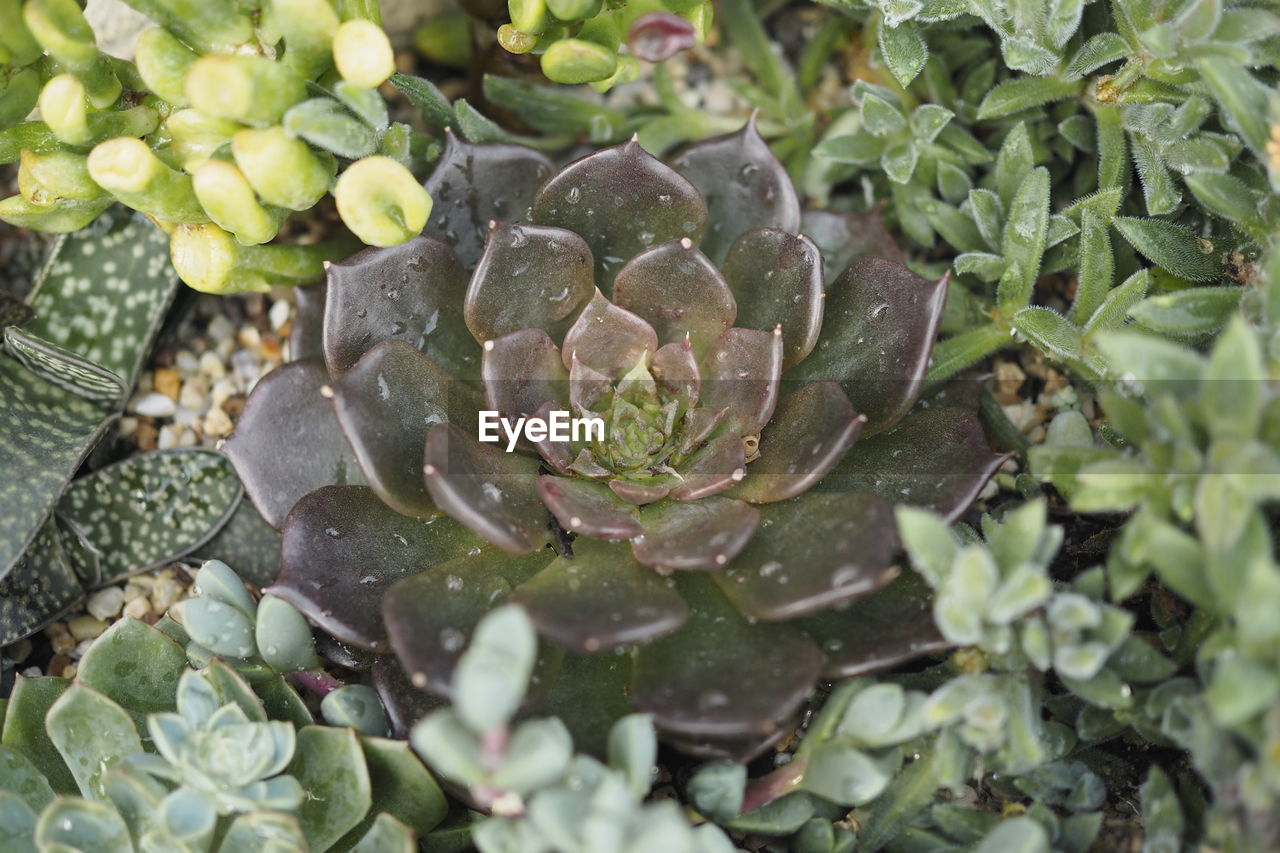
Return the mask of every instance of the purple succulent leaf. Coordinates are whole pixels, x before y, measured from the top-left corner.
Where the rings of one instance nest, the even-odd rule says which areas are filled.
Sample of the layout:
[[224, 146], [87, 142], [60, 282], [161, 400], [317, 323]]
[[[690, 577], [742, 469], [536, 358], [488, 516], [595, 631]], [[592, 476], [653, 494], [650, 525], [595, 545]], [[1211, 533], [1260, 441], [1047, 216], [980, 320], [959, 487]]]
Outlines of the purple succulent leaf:
[[242, 481], [247, 495], [269, 525], [279, 529], [296, 502], [309, 492], [326, 485], [363, 484], [361, 469], [340, 427], [330, 403], [321, 394], [330, 377], [320, 362], [311, 360], [292, 362], [273, 370], [259, 381], [248, 398], [235, 430], [221, 446]]
[[561, 352], [565, 367], [572, 367], [574, 359], [613, 380], [619, 379], [638, 363], [651, 357], [658, 347], [657, 335], [652, 326], [640, 317], [612, 303], [598, 290], [566, 334]]
[[688, 238], [655, 245], [635, 256], [618, 273], [614, 282], [613, 301], [619, 306], [643, 318], [655, 329], [660, 343], [669, 345], [690, 338], [695, 355], [704, 353], [710, 344], [733, 326], [737, 310], [733, 293], [721, 273]]
[[[534, 448], [548, 465], [557, 471], [563, 474], [569, 473], [574, 459], [573, 447], [570, 443], [550, 440], [549, 435], [547, 439], [531, 442]], [[560, 410], [558, 404], [551, 402], [543, 404], [534, 414], [533, 418], [548, 421], [552, 412]]]
[[424, 185], [434, 202], [424, 233], [441, 238], [453, 245], [462, 263], [469, 269], [474, 268], [484, 249], [491, 221], [518, 221], [523, 219], [539, 188], [556, 169], [545, 155], [524, 146], [505, 144], [471, 144], [447, 131], [444, 151]]
[[961, 376], [929, 388], [922, 394], [917, 404], [917, 409], [942, 408], [957, 408], [977, 413], [980, 409], [983, 381], [978, 376]]
[[679, 400], [682, 410], [690, 409], [697, 404], [700, 392], [700, 374], [691, 342], [687, 339], [663, 345], [655, 352], [650, 367], [650, 371], [662, 391], [668, 395]]
[[639, 562], [665, 573], [675, 570], [719, 570], [737, 555], [755, 532], [759, 523], [759, 512], [746, 503], [718, 496], [688, 502], [667, 500], [644, 507], [639, 515], [645, 532], [631, 541], [633, 551]]
[[727, 410], [719, 427], [721, 431], [744, 435], [757, 435], [772, 416], [778, 400], [783, 354], [783, 342], [780, 330], [764, 331], [736, 328], [727, 331], [708, 351], [702, 362], [702, 407]]
[[590, 249], [578, 234], [560, 228], [495, 222], [491, 223], [485, 250], [470, 280], [465, 301], [465, 316], [468, 327], [477, 340], [485, 342], [519, 330], [537, 328], [561, 337], [568, 325], [569, 319], [594, 293], [594, 266]]
[[581, 417], [599, 410], [613, 393], [613, 384], [609, 377], [584, 364], [576, 356], [571, 358], [569, 373], [569, 400], [572, 411]]
[[733, 490], [732, 496], [754, 503], [765, 503], [784, 500], [805, 493], [842, 459], [857, 439], [866, 419], [856, 413], [838, 383], [829, 380], [810, 383], [781, 399], [770, 422], [760, 434], [759, 457], [748, 466], [746, 479]]
[[685, 439], [680, 449], [681, 454], [687, 454], [709, 438], [728, 414], [728, 409], [700, 407], [688, 411], [685, 422]]
[[376, 345], [352, 368], [327, 387], [337, 418], [367, 482], [383, 501], [402, 514], [424, 517], [439, 514], [423, 483], [420, 454], [431, 424], [448, 421], [475, 432], [475, 414], [480, 405], [480, 395], [468, 385], [459, 383], [406, 341], [391, 339]]
[[761, 736], [773, 733], [809, 694], [822, 666], [822, 653], [803, 633], [788, 625], [752, 623], [734, 608], [708, 576], [684, 574], [677, 581], [690, 612], [687, 622], [677, 632], [640, 648], [633, 668], [632, 697], [637, 708], [652, 715], [659, 728], [678, 735], [725, 737]]
[[943, 310], [947, 289], [947, 277], [937, 281], [925, 280], [898, 263], [875, 258], [867, 258], [854, 262], [827, 291], [824, 324], [818, 345], [805, 361], [792, 370], [788, 378], [811, 380], [826, 379], [838, 380], [856, 409], [869, 418], [864, 434], [871, 435], [893, 425], [905, 415], [920, 395]]
[[808, 356], [817, 343], [822, 325], [824, 300], [823, 262], [819, 250], [809, 238], [772, 228], [760, 228], [743, 233], [730, 249], [723, 265], [723, 271], [738, 303], [737, 326], [769, 332], [781, 324], [784, 344], [784, 369], [795, 365]]
[[689, 181], [641, 148], [638, 142], [633, 141], [599, 151], [566, 166], [539, 190], [532, 205], [532, 222], [565, 228], [583, 236], [593, 252], [597, 270], [597, 283], [608, 296], [615, 274], [627, 260], [651, 245], [686, 237], [698, 244], [702, 239], [708, 216], [703, 198]]
[[892, 562], [898, 543], [891, 504], [872, 494], [812, 493], [761, 508], [762, 522], [758, 532], [724, 571], [713, 575], [724, 593], [741, 611], [758, 620], [773, 621], [792, 619], [829, 608], [879, 589], [897, 577]]
[[592, 652], [649, 641], [675, 631], [685, 620], [688, 609], [672, 582], [634, 560], [625, 544], [580, 538], [575, 541], [572, 558], [560, 557], [516, 590], [513, 600], [525, 607], [540, 633], [572, 652]]
[[817, 487], [830, 491], [856, 491], [877, 494], [891, 501], [925, 507], [946, 517], [949, 522], [956, 520], [971, 504], [987, 481], [1010, 455], [992, 452], [975, 413], [953, 408], [917, 410], [892, 428], [876, 436], [860, 439]]
[[627, 42], [630, 53], [640, 60], [655, 63], [664, 61], [679, 52], [693, 47], [697, 42], [697, 34], [692, 24], [684, 18], [669, 12], [653, 12], [641, 16], [635, 20], [628, 31]]
[[546, 694], [528, 703], [527, 711], [530, 716], [559, 718], [569, 728], [576, 751], [602, 757], [607, 754], [610, 730], [618, 719], [635, 711], [629, 697], [631, 658], [625, 654], [578, 654], [566, 652], [558, 657], [554, 677], [548, 680]]
[[611, 472], [607, 469], [600, 465], [593, 452], [589, 449], [582, 449], [569, 466], [571, 471], [584, 477], [595, 479], [603, 479], [611, 476]]
[[481, 371], [487, 407], [509, 418], [534, 415], [546, 402], [556, 403], [560, 410], [567, 406], [568, 374], [562, 362], [560, 351], [545, 331], [531, 328], [511, 333], [485, 343]]
[[752, 229], [767, 226], [794, 233], [801, 226], [801, 208], [791, 178], [758, 133], [753, 116], [740, 131], [690, 145], [673, 159], [672, 166], [696, 187], [706, 201], [709, 212], [709, 224], [702, 245], [703, 251], [716, 263], [723, 261], [729, 249], [741, 234]]
[[843, 212], [823, 210], [809, 210], [804, 212], [800, 230], [818, 246], [825, 261], [824, 270], [826, 285], [830, 286], [841, 273], [855, 260], [866, 257], [873, 257], [905, 262], [904, 255], [885, 227], [879, 209], [861, 212]]
[[778, 725], [775, 730], [767, 734], [737, 737], [677, 736], [664, 732], [663, 743], [693, 758], [704, 760], [724, 760], [745, 764], [764, 754], [797, 729], [799, 720], [792, 720]]
[[725, 491], [742, 481], [746, 473], [745, 452], [741, 436], [731, 433], [722, 435], [708, 442], [680, 466], [679, 473], [685, 482], [670, 491], [670, 495], [674, 500], [687, 501], [696, 500]]
[[370, 348], [386, 339], [406, 340], [455, 377], [472, 378], [478, 375], [480, 348], [465, 325], [462, 311], [468, 276], [449, 246], [431, 237], [419, 237], [390, 248], [368, 248], [327, 267], [327, 290], [324, 325], [324, 346], [327, 365], [335, 376], [351, 368]]
[[664, 498], [671, 492], [671, 486], [664, 484], [645, 484], [617, 479], [612, 479], [607, 484], [611, 490], [626, 502], [637, 506], [641, 506]]
[[427, 435], [424, 454], [425, 481], [432, 498], [439, 508], [489, 542], [510, 553], [519, 554], [538, 550], [548, 542], [548, 513], [535, 492], [539, 466], [538, 460], [516, 453], [508, 453], [494, 445], [481, 443], [459, 427], [449, 424], [435, 424]]
[[[449, 696], [452, 673], [476, 625], [484, 615], [507, 599], [513, 589], [546, 567], [556, 557], [550, 550], [542, 550], [522, 555], [510, 555], [492, 548], [485, 548], [405, 578], [393, 586], [382, 599], [381, 612], [391, 646], [414, 686]], [[555, 657], [544, 648], [540, 652], [540, 666], [535, 667], [535, 681], [543, 681]]]
[[822, 676], [830, 679], [854, 677], [886, 670], [921, 656], [943, 652], [951, 647], [934, 625], [932, 614], [932, 595], [929, 587], [920, 576], [905, 569], [899, 577], [883, 589], [852, 602], [849, 606], [812, 615], [796, 622], [824, 651], [827, 658]]
[[284, 524], [279, 577], [268, 591], [294, 605], [315, 624], [342, 641], [374, 652], [388, 651], [386, 632], [379, 614], [382, 597], [394, 582], [465, 554], [483, 543], [474, 534], [449, 518], [416, 519], [392, 511], [368, 487], [328, 486], [315, 491], [300, 500]]
[[327, 286], [323, 283], [295, 287], [295, 314], [290, 328], [289, 341], [289, 360], [324, 359], [323, 333]]
[[620, 498], [604, 484], [584, 479], [544, 475], [539, 477], [537, 485], [539, 496], [563, 528], [570, 532], [597, 539], [626, 540], [643, 533], [636, 508]]

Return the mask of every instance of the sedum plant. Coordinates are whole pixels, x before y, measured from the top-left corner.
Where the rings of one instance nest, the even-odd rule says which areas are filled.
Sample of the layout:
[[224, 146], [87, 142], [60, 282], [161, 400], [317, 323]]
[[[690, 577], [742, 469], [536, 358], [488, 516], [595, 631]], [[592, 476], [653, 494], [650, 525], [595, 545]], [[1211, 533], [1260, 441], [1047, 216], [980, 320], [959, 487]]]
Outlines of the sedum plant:
[[[182, 279], [195, 289], [226, 293], [315, 280], [334, 247], [269, 245], [292, 213], [309, 210], [332, 191], [342, 220], [361, 241], [378, 245], [399, 243], [422, 230], [431, 201], [409, 172], [416, 143], [407, 125], [389, 122], [386, 104], [376, 90], [395, 70], [391, 45], [379, 27], [377, 3], [283, 0], [253, 4], [144, 0], [131, 4], [158, 24], [141, 34], [132, 64], [99, 53], [92, 32], [75, 0], [6, 0], [8, 40], [27, 45], [12, 61], [43, 54], [35, 66], [13, 75], [3, 98], [20, 98], [27, 108], [0, 123], [0, 162], [19, 162], [19, 194], [0, 201], [0, 219], [23, 227], [63, 233], [84, 227], [116, 200], [147, 215], [169, 235], [172, 261]], [[39, 93], [40, 120], [21, 122], [30, 108], [25, 93], [33, 84]]]
[[[367, 251], [330, 267], [323, 322], [324, 360], [296, 362], [263, 378], [225, 449], [265, 518], [283, 530], [282, 573], [271, 590], [336, 638], [379, 655], [394, 651], [409, 682], [449, 696], [460, 645], [484, 612], [509, 595], [525, 607], [544, 639], [538, 674], [547, 706], [602, 719], [574, 723], [601, 736], [609, 719], [637, 707], [676, 742], [750, 755], [780, 733], [816, 680], [882, 666], [943, 645], [927, 620], [902, 616], [928, 607], [916, 584], [895, 581], [892, 502], [907, 501], [956, 516], [1003, 458], [991, 452], [962, 387], [917, 406], [945, 288], [881, 257], [857, 259], [828, 283], [822, 269], [876, 248], [858, 244], [860, 217], [801, 212], [788, 177], [751, 128], [694, 146], [664, 165], [633, 143], [598, 152], [560, 170], [529, 149], [451, 142], [427, 184], [441, 211], [424, 236], [399, 248]], [[599, 421], [604, 431], [567, 442], [502, 435], [500, 445], [478, 441], [481, 409], [514, 421], [557, 411]], [[793, 232], [802, 226], [832, 247], [825, 259], [814, 241]], [[589, 685], [600, 696], [587, 707], [571, 698]]]

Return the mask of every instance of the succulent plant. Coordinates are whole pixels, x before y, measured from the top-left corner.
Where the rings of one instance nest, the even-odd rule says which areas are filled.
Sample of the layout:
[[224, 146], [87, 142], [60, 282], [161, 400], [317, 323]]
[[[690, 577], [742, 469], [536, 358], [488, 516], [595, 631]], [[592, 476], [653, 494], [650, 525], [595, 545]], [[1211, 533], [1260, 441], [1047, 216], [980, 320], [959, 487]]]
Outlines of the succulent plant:
[[497, 37], [502, 47], [513, 54], [539, 53], [543, 73], [554, 82], [569, 84], [590, 83], [600, 91], [637, 78], [639, 61], [660, 62], [704, 40], [710, 29], [713, 10], [710, 0], [644, 0], [622, 4], [592, 0], [509, 0], [508, 7], [510, 22], [499, 27]]
[[[225, 448], [264, 518], [283, 529], [282, 573], [271, 590], [341, 641], [381, 654], [394, 650], [413, 683], [448, 695], [460, 645], [480, 615], [509, 594], [526, 608], [547, 642], [540, 669], [557, 701], [568, 702], [575, 678], [588, 677], [608, 692], [591, 709], [612, 715], [634, 703], [675, 740], [732, 743], [749, 752], [776, 734], [816, 680], [887, 664], [941, 646], [910, 584], [895, 584], [892, 501], [908, 500], [955, 517], [1003, 458], [991, 452], [961, 390], [915, 407], [946, 288], [883, 258], [857, 260], [824, 289], [823, 260], [813, 241], [793, 234], [802, 216], [789, 179], [750, 125], [739, 133], [692, 146], [665, 166], [633, 142], [586, 157], [556, 173], [544, 157], [526, 149], [451, 142], [427, 185], [440, 210], [422, 237], [395, 249], [367, 251], [329, 267], [322, 364], [304, 360], [264, 377]], [[571, 442], [480, 443], [477, 430], [482, 408], [511, 419], [561, 411], [603, 421], [604, 433]], [[863, 220], [819, 213], [809, 226], [825, 239]], [[851, 236], [833, 257], [857, 252]], [[886, 596], [847, 605], [887, 586]]]
[[[5, 40], [10, 62], [40, 61], [9, 75], [0, 110], [0, 162], [20, 162], [19, 194], [0, 202], [0, 218], [23, 227], [63, 233], [83, 227], [116, 200], [149, 216], [169, 234], [173, 263], [184, 281], [197, 289], [226, 293], [315, 280], [333, 247], [269, 245], [292, 212], [308, 210], [332, 189], [342, 221], [363, 241], [381, 246], [400, 242], [421, 230], [431, 202], [409, 173], [413, 135], [407, 125], [390, 123], [385, 103], [375, 90], [395, 71], [391, 44], [378, 25], [377, 3], [283, 0], [246, 4], [177, 0], [137, 0], [132, 5], [159, 25], [141, 33], [133, 63], [101, 55], [79, 5], [72, 0], [6, 0]], [[17, 124], [30, 110], [30, 92], [38, 92], [41, 120]]]
[[[305, 704], [281, 679], [251, 684], [217, 659], [198, 671], [187, 668], [187, 657], [178, 643], [160, 630], [128, 618], [112, 626], [83, 657], [76, 682], [55, 678], [19, 679], [5, 709], [0, 765], [0, 835], [6, 851], [171, 851], [235, 853], [261, 849], [287, 851], [358, 850], [367, 853], [401, 853], [440, 821], [445, 811], [444, 795], [405, 743], [358, 735], [353, 730], [312, 725]], [[143, 749], [142, 731], [155, 749]]]

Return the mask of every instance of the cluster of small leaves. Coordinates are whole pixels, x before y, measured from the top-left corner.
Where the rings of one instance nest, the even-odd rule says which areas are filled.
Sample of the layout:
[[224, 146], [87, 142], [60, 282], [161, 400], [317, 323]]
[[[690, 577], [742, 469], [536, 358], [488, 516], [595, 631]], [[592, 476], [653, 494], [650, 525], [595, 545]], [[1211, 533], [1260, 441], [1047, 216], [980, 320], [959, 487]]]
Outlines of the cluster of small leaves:
[[[258, 673], [252, 683], [216, 656], [199, 670], [189, 669], [183, 629], [166, 617], [155, 629], [130, 618], [114, 624], [83, 657], [74, 683], [58, 678], [19, 679], [4, 710], [0, 749], [0, 837], [12, 851], [226, 851], [256, 850], [403, 853], [442, 820], [447, 806], [437, 785], [406, 744], [341, 728], [314, 725], [307, 704], [281, 675]], [[228, 598], [247, 594], [229, 585], [235, 579], [215, 570], [203, 577], [207, 592]]]
[[599, 0], [508, 0], [509, 21], [498, 28], [497, 39], [504, 49], [515, 54], [538, 54], [544, 75], [555, 83], [572, 84], [590, 83], [597, 91], [606, 91], [614, 85], [635, 80], [639, 73], [639, 61], [659, 62], [706, 39], [713, 15], [711, 0], [638, 0], [624, 4]]
[[529, 687], [537, 653], [537, 641], [531, 621], [519, 606], [506, 605], [488, 613], [479, 623], [455, 670], [453, 706], [432, 712], [412, 729], [411, 742], [431, 767], [445, 779], [465, 788], [472, 803], [491, 815], [471, 824], [472, 840], [482, 853], [646, 853], [657, 849], [679, 853], [726, 853], [734, 849], [723, 833], [711, 823], [694, 828], [673, 801], [647, 803], [658, 747], [652, 723], [643, 715], [627, 715], [613, 724], [608, 736], [606, 762], [573, 751], [573, 741], [563, 723], [555, 717], [513, 721]]
[[[136, 0], [132, 5], [159, 25], [142, 32], [132, 63], [105, 56], [95, 45], [94, 34], [75, 0], [27, 0], [4, 3], [6, 51], [14, 63], [36, 57], [34, 66], [12, 73], [0, 97], [0, 163], [19, 162], [19, 194], [0, 202], [0, 218], [22, 227], [62, 233], [82, 228], [116, 200], [147, 215], [169, 232], [174, 265], [185, 282], [199, 290], [226, 293], [313, 281], [335, 248], [269, 246], [290, 214], [310, 209], [332, 190], [342, 221], [366, 244], [398, 244], [422, 230], [431, 201], [407, 168], [426, 152], [425, 138], [389, 120], [386, 104], [376, 90], [395, 70], [391, 45], [379, 26], [377, 4], [346, 0], [278, 0], [246, 4], [223, 0]], [[41, 120], [21, 122], [37, 104]]]

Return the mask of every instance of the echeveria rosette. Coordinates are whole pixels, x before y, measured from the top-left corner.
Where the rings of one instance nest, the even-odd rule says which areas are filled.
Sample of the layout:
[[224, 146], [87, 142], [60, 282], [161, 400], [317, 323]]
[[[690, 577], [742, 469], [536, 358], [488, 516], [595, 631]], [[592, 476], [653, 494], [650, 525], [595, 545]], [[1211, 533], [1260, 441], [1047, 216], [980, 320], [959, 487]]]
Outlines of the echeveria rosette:
[[[827, 283], [822, 253], [808, 236], [796, 194], [785, 172], [750, 125], [740, 133], [694, 145], [666, 165], [633, 142], [598, 152], [557, 171], [541, 154], [512, 146], [473, 146], [452, 139], [427, 185], [437, 205], [424, 235], [400, 247], [367, 250], [329, 268], [323, 320], [323, 358], [287, 364], [260, 381], [226, 447], [257, 507], [283, 533], [282, 572], [273, 590], [342, 642], [385, 656], [394, 650], [403, 674], [383, 656], [373, 669], [396, 713], [405, 680], [447, 696], [454, 663], [482, 614], [509, 597], [525, 606], [545, 640], [532, 697], [589, 733], [633, 707], [650, 712], [672, 741], [700, 751], [749, 753], [774, 735], [819, 679], [870, 671], [944, 646], [928, 615], [927, 590], [897, 567], [892, 503], [905, 500], [955, 517], [1003, 459], [990, 451], [972, 409], [917, 404], [945, 297], [946, 281], [926, 281], [899, 264], [893, 246], [874, 246]], [[518, 443], [514, 451], [476, 439], [479, 410], [514, 418], [558, 411], [604, 420], [605, 437]], [[821, 234], [839, 231], [824, 213]]]

